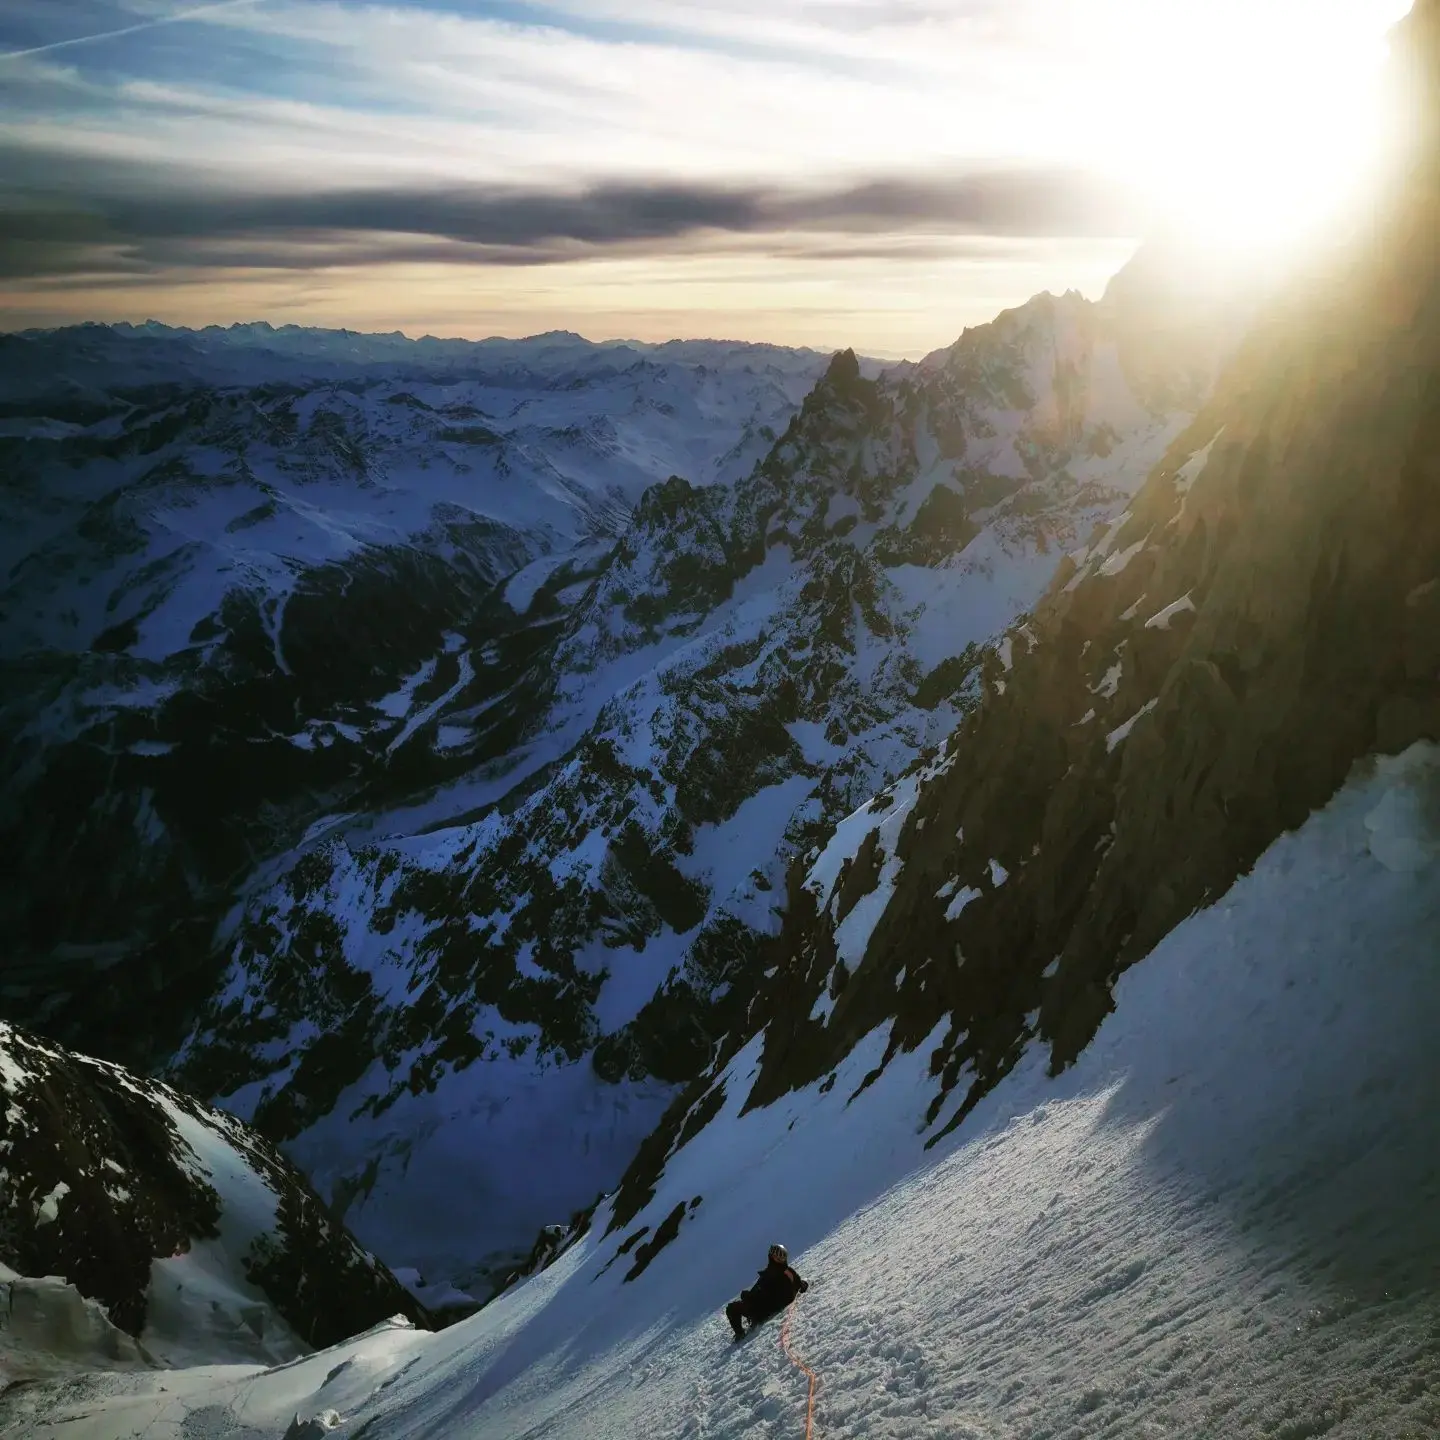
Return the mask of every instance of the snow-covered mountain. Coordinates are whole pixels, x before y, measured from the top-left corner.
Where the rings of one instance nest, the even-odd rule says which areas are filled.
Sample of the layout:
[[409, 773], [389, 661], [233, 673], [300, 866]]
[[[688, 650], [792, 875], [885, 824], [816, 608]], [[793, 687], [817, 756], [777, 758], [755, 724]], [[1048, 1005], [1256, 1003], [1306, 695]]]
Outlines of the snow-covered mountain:
[[[909, 1116], [928, 1149], [948, 1147], [1017, 1067], [1058, 1075], [1088, 1055], [1126, 972], [1148, 955], [1220, 942], [1242, 953], [1210, 983], [1225, 989], [1208, 1009], [1250, 1033], [1262, 1074], [1265, 1042], [1281, 1053], [1283, 1018], [1232, 1012], [1264, 957], [1292, 989], [1314, 961], [1330, 1010], [1296, 1009], [1317, 1048], [1335, 1039], [1337, 1054], [1276, 1064], [1285, 1120], [1246, 1135], [1242, 1162], [1282, 1194], [1315, 1180], [1333, 1102], [1338, 1151], [1362, 1144], [1363, 1116], [1328, 1097], [1312, 1066], [1350, 1065], [1352, 1034], [1329, 1036], [1346, 1004], [1367, 1015], [1356, 1072], [1368, 1076], [1385, 1007], [1341, 993], [1367, 971], [1434, 1017], [1435, 995], [1408, 972], [1437, 936], [1425, 882], [1440, 851], [1433, 748], [1440, 735], [1440, 522], [1435, 500], [1440, 339], [1440, 270], [1430, 238], [1440, 217], [1440, 126], [1377, 210], [1380, 233], [1337, 246], [1262, 306], [1209, 398], [1115, 520], [1063, 559], [1034, 609], [982, 658], [979, 698], [936, 755], [865, 802], [792, 871], [776, 962], [706, 1069], [677, 1096], [608, 1204], [601, 1259], [676, 1240], [703, 1215], [693, 1174], [731, 1146], [738, 1119], [801, 1109], [846, 1082], [855, 1105], [896, 1067], [924, 1096]], [[1436, 1075], [1403, 1046], [1376, 1125], [1415, 1118], [1402, 1082], [1433, 1103]], [[1434, 114], [1440, 89], [1440, 5], [1428, 4], [1408, 24]], [[1282, 905], [1315, 910], [1269, 934], [1256, 896], [1262, 871], [1280, 888]], [[1207, 1059], [1197, 1115], [1245, 1104]], [[1166, 1085], [1185, 1081], [1183, 1044], [1140, 1112], [1160, 1124]], [[1398, 917], [1364, 914], [1393, 883], [1380, 870], [1405, 876]], [[1207, 1164], [1215, 1141], [1198, 1118], [1187, 1161]], [[1353, 790], [1307, 828], [1304, 846], [1285, 837], [1330, 803], [1348, 776]], [[1431, 1194], [1436, 1175], [1423, 1165], [1405, 1179]], [[1247, 906], [1245, 926], [1227, 938], [1225, 917]], [[1188, 985], [1164, 1004], [1196, 1004]]]
[[[504, 756], [536, 711], [524, 687], [510, 694], [618, 533], [645, 490], [679, 471], [697, 485], [732, 482], [764, 455], [828, 360], [811, 352], [707, 342], [659, 346], [595, 345], [567, 336], [471, 344], [253, 327], [201, 331], [88, 326], [0, 339], [0, 518], [0, 723], [5, 755], [0, 833], [9, 856], [0, 885], [11, 941], [0, 976], [6, 1011], [80, 1046], [148, 1066], [169, 1055], [215, 982], [210, 935], [249, 870], [339, 809], [366, 810]], [[146, 993], [154, 1008], [118, 1033], [110, 1012]], [[496, 582], [534, 561], [506, 591]]]
[[[1101, 303], [1043, 295], [923, 361], [886, 372], [843, 353], [793, 411], [816, 356], [698, 342], [637, 350], [560, 338], [458, 348], [472, 373], [420, 342], [397, 374], [396, 341], [309, 332], [90, 327], [30, 338], [66, 383], [16, 382], [15, 563], [6, 597], [9, 832], [24, 860], [9, 881], [17, 942], [0, 975], [7, 1010], [71, 1042], [154, 1068], [253, 1121], [292, 1155], [370, 1246], [434, 1284], [458, 1279], [483, 1295], [531, 1249], [539, 1219], [563, 1221], [613, 1183], [675, 1095], [738, 1028], [772, 955], [789, 865], [862, 801], [937, 749], [976, 698], [982, 648], [1038, 599], [1058, 557], [1114, 517], [1207, 392], [1231, 313], [1142, 259]], [[65, 410], [77, 375], [92, 395], [108, 365], [115, 391], [105, 416]], [[347, 375], [257, 383], [257, 369], [344, 365]], [[112, 378], [122, 356], [163, 392], [136, 398]], [[193, 362], [221, 388], [179, 390], [171, 376]], [[149, 997], [145, 1015], [117, 1035], [112, 1013]]]
[[166, 1085], [62, 1048], [0, 1023], [0, 1287], [7, 1291], [6, 1322], [0, 1322], [0, 1372], [9, 1380], [91, 1365], [103, 1357], [120, 1367], [182, 1364], [188, 1361], [285, 1362], [393, 1315], [423, 1322], [427, 1317], [394, 1276], [336, 1223], [307, 1181], [273, 1146], [241, 1123]]
[[[539, 1218], [562, 1221], [614, 1182], [642, 1138], [744, 1018], [772, 957], [789, 864], [867, 797], [936, 750], [977, 696], [982, 648], [1039, 598], [1058, 559], [1114, 518], [1205, 395], [1226, 329], [1209, 305], [1174, 317], [1164, 364], [1130, 344], [1130, 311], [1073, 295], [1039, 297], [924, 361], [870, 380], [852, 354], [838, 355], [764, 462], [733, 486], [696, 486], [677, 476], [650, 490], [519, 686], [536, 709], [504, 759], [398, 807], [342, 816], [251, 892], [227, 937], [230, 971], [170, 1073], [278, 1138], [366, 1241], [398, 1263], [485, 1290], [532, 1246]], [[533, 582], [524, 570], [504, 590], [518, 606]], [[466, 719], [457, 715], [435, 734], [439, 744]]]

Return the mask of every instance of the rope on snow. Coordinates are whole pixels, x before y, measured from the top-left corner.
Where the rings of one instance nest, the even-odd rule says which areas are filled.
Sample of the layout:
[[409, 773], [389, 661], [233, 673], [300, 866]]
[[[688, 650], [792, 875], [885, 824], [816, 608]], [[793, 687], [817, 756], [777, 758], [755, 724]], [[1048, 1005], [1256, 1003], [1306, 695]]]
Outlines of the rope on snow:
[[805, 1429], [805, 1440], [812, 1440], [815, 1397], [818, 1383], [818, 1378], [814, 1370], [796, 1357], [790, 1346], [789, 1331], [792, 1317], [798, 1305], [799, 1296], [797, 1295], [788, 1309], [781, 1330], [781, 1344], [787, 1357], [793, 1365], [808, 1377], [809, 1385]]

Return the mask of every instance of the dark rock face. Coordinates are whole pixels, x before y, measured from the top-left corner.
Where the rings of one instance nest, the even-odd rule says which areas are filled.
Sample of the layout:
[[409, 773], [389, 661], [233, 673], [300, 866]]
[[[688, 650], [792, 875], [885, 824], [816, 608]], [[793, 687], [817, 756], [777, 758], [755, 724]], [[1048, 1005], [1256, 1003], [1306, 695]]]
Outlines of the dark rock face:
[[[1062, 566], [1035, 613], [983, 662], [983, 701], [961, 724], [937, 761], [918, 770], [893, 850], [899, 867], [890, 896], [853, 966], [837, 952], [837, 932], [859, 896], [878, 886], [873, 827], [835, 874], [793, 870], [776, 972], [711, 1067], [679, 1096], [625, 1178], [614, 1211], [616, 1229], [642, 1209], [671, 1151], [691, 1134], [714, 1078], [748, 1038], [765, 1031], [763, 1061], [748, 1107], [820, 1080], [867, 1033], [891, 1023], [887, 1059], [937, 1039], [929, 1060], [938, 1086], [926, 1120], [941, 1133], [956, 1125], [1035, 1040], [1047, 1046], [1056, 1070], [1074, 1061], [1111, 1008], [1114, 981], [1189, 913], [1222, 894], [1274, 839], [1328, 800], [1359, 758], [1440, 737], [1440, 256], [1440, 144], [1416, 149], [1373, 243], [1347, 246], [1265, 306], [1198, 417], [1170, 449], [1119, 522]], [[1404, 29], [1410, 73], [1429, 76], [1428, 116], [1440, 91], [1440, 4], [1419, 5]]]
[[[0, 1260], [25, 1276], [63, 1275], [84, 1296], [102, 1303], [115, 1326], [137, 1337], [146, 1326], [154, 1261], [182, 1256], [198, 1243], [217, 1241], [233, 1266], [233, 1280], [259, 1290], [302, 1341], [323, 1347], [397, 1313], [423, 1324], [428, 1317], [392, 1275], [335, 1222], [303, 1177], [266, 1141], [246, 1126], [168, 1086], [132, 1075], [119, 1066], [74, 1054], [12, 1027], [0, 1026]], [[252, 1222], [255, 1212], [273, 1211], [273, 1223], [257, 1229]]]

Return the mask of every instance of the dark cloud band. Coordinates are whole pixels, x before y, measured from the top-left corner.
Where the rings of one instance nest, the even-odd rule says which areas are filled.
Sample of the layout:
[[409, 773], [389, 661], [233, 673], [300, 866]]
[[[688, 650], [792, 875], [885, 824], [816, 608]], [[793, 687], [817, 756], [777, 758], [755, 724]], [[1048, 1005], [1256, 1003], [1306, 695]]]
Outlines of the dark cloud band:
[[451, 263], [544, 264], [613, 252], [652, 252], [715, 237], [742, 237], [749, 243], [811, 234], [860, 239], [899, 235], [1025, 237], [1117, 236], [1135, 233], [1142, 220], [1133, 201], [1114, 187], [1073, 172], [994, 170], [819, 187], [606, 182], [571, 191], [445, 186], [245, 193], [132, 165], [121, 172], [78, 157], [0, 151], [0, 173], [12, 177], [0, 194], [0, 275], [36, 278], [83, 273], [133, 275], [197, 267], [305, 269], [403, 260]]

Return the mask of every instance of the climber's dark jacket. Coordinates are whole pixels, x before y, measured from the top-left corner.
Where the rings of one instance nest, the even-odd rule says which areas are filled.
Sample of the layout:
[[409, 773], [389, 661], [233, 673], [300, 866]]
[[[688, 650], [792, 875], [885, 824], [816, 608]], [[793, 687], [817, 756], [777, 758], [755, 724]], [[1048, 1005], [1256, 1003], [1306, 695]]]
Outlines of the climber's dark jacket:
[[808, 1284], [791, 1266], [770, 1261], [759, 1273], [756, 1283], [741, 1293], [740, 1305], [743, 1315], [753, 1323], [758, 1323], [784, 1309], [796, 1296], [808, 1290]]

